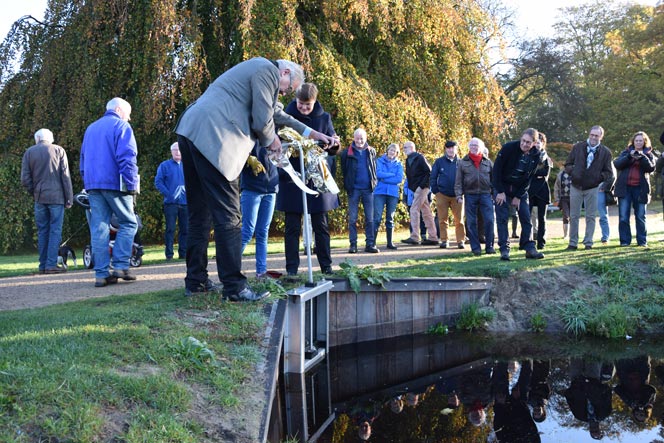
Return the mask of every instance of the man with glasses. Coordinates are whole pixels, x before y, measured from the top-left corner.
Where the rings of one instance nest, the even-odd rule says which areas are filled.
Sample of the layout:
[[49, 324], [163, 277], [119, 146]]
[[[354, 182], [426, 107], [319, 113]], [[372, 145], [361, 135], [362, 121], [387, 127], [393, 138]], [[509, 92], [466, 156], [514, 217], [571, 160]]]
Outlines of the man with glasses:
[[207, 251], [211, 222], [214, 226], [217, 271], [223, 287], [223, 297], [233, 301], [258, 301], [270, 293], [257, 294], [246, 286], [246, 278], [241, 271], [241, 217], [238, 178], [256, 142], [276, 154], [281, 153], [281, 142], [276, 135], [275, 126], [289, 126], [305, 136], [332, 145], [337, 144], [334, 138], [313, 130], [284, 112], [278, 96], [290, 93], [304, 82], [304, 74], [301, 66], [286, 60], [271, 60], [258, 57], [240, 63], [224, 73], [211, 84], [199, 99], [186, 109], [175, 129], [182, 157], [189, 216], [189, 227], [186, 258], [185, 296], [190, 296], [196, 293], [219, 292], [219, 288], [208, 278], [207, 263]]
[[612, 165], [612, 154], [609, 148], [601, 144], [604, 133], [602, 126], [593, 126], [586, 141], [578, 143], [573, 146], [565, 164], [565, 170], [571, 177], [572, 185], [570, 191], [570, 213], [569, 244], [567, 250], [573, 251], [578, 249], [579, 223], [582, 205], [585, 207], [585, 235], [583, 241], [586, 249], [593, 249], [593, 239], [596, 223], [598, 196], [598, 190], [600, 186], [606, 190], [611, 189], [615, 180], [615, 174]]
[[493, 183], [495, 195], [495, 207], [501, 260], [510, 260], [510, 242], [508, 232], [509, 209], [510, 205], [516, 209], [521, 226], [520, 245], [526, 252], [526, 259], [540, 259], [545, 256], [536, 249], [532, 234], [532, 227], [528, 191], [532, 177], [539, 166], [544, 160], [545, 154], [537, 149], [535, 142], [539, 137], [538, 131], [530, 127], [522, 133], [520, 140], [512, 141], [503, 145], [495, 161], [493, 171]]

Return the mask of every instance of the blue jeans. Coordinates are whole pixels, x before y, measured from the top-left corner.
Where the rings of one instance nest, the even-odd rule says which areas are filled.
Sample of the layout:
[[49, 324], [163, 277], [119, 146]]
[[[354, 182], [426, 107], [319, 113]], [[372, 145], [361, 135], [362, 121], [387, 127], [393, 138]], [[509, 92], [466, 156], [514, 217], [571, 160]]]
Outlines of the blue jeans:
[[[113, 270], [120, 271], [129, 269], [129, 260], [131, 255], [134, 237], [137, 231], [138, 226], [133, 207], [133, 197], [119, 191], [105, 190], [88, 190], [90, 205], [90, 221], [91, 241], [95, 273], [96, 278], [104, 278], [109, 276], [109, 267], [112, 263]], [[115, 237], [112, 259], [110, 256], [109, 249], [110, 233], [109, 228], [112, 214], [116, 215], [119, 227]]]
[[374, 194], [374, 214], [373, 218], [375, 231], [379, 230], [381, 224], [383, 211], [386, 207], [386, 216], [385, 223], [386, 229], [393, 229], [394, 223], [394, 216], [398, 202], [398, 197], [381, 194]]
[[610, 230], [608, 216], [608, 208], [606, 204], [606, 195], [604, 191], [598, 190], [597, 201], [597, 214], [599, 218], [599, 222], [601, 230], [601, 241], [606, 243], [609, 239], [610, 235]]
[[641, 191], [639, 186], [627, 186], [625, 196], [619, 199], [619, 236], [621, 245], [629, 245], [633, 239], [629, 222], [631, 207], [634, 211], [636, 229], [636, 239], [638, 245], [647, 245], [646, 214], [646, 204], [638, 202]]
[[349, 223], [349, 240], [351, 246], [357, 246], [357, 223], [360, 200], [364, 208], [366, 246], [375, 246], [374, 229], [374, 224], [373, 220], [374, 214], [374, 207], [373, 192], [369, 189], [360, 190], [356, 189], [349, 193], [348, 199]]
[[477, 214], [478, 212], [478, 206], [482, 214], [484, 224], [485, 244], [487, 250], [494, 248], [494, 211], [492, 199], [490, 194], [464, 194], [464, 204], [466, 223], [466, 232], [473, 252], [481, 252], [481, 245], [479, 241], [478, 220]]
[[243, 190], [240, 197], [240, 201], [242, 214], [242, 253], [255, 233], [256, 241], [255, 253], [256, 261], [256, 274], [264, 274], [267, 270], [267, 256], [269, 228], [272, 220], [276, 199], [276, 193], [270, 193], [266, 194], [248, 190]]
[[179, 258], [184, 258], [186, 254], [186, 242], [188, 227], [188, 218], [187, 205], [173, 204], [164, 204], [164, 212], [166, 225], [165, 236], [165, 254], [166, 258], [172, 258], [174, 254], [174, 249], [173, 249], [176, 221], [179, 226], [178, 245], [178, 254]]
[[44, 270], [47, 268], [55, 268], [57, 264], [58, 251], [60, 246], [62, 227], [64, 215], [64, 205], [60, 204], [41, 204], [35, 202], [34, 206], [35, 218], [38, 234], [39, 266], [39, 270]]
[[[527, 193], [520, 200], [517, 212], [521, 226], [520, 239], [520, 246], [527, 251], [535, 249], [535, 243], [532, 238], [532, 226], [529, 202]], [[512, 197], [506, 196], [507, 200], [503, 204], [495, 206], [498, 235], [498, 242], [501, 252], [510, 252], [510, 243], [508, 225], [509, 215]]]

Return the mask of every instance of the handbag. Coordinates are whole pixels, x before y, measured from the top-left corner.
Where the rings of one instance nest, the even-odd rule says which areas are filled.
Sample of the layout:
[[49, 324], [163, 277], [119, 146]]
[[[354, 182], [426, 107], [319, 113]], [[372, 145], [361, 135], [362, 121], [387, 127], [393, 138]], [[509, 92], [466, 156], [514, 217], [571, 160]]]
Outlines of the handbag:
[[605, 197], [606, 205], [609, 206], [613, 206], [618, 204], [617, 199], [611, 190], [604, 191], [605, 193]]

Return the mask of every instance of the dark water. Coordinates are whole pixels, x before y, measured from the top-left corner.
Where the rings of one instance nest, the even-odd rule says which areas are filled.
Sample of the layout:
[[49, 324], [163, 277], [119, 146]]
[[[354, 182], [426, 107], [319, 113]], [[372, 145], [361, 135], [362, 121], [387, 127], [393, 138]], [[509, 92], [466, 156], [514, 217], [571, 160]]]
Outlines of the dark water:
[[328, 363], [318, 368], [308, 387], [318, 403], [310, 414], [313, 429], [324, 420], [330, 405], [337, 418], [318, 441], [323, 442], [556, 442], [664, 442], [664, 346], [661, 337], [635, 338], [616, 341], [576, 341], [566, 337], [466, 335], [455, 335], [445, 337], [419, 336], [331, 349]]

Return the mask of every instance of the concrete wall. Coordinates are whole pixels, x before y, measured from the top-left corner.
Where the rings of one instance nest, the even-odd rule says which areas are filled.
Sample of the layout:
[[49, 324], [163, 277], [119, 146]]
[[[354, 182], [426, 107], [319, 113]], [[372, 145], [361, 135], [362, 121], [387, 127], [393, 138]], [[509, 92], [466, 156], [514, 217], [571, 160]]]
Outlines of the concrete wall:
[[385, 284], [385, 288], [363, 282], [360, 294], [354, 294], [346, 279], [333, 280], [334, 286], [330, 293], [330, 322], [329, 327], [330, 347], [426, 332], [430, 326], [440, 323], [452, 326], [463, 305], [471, 303], [488, 304], [492, 278], [483, 278], [452, 277], [448, 278], [425, 278], [395, 279]]

